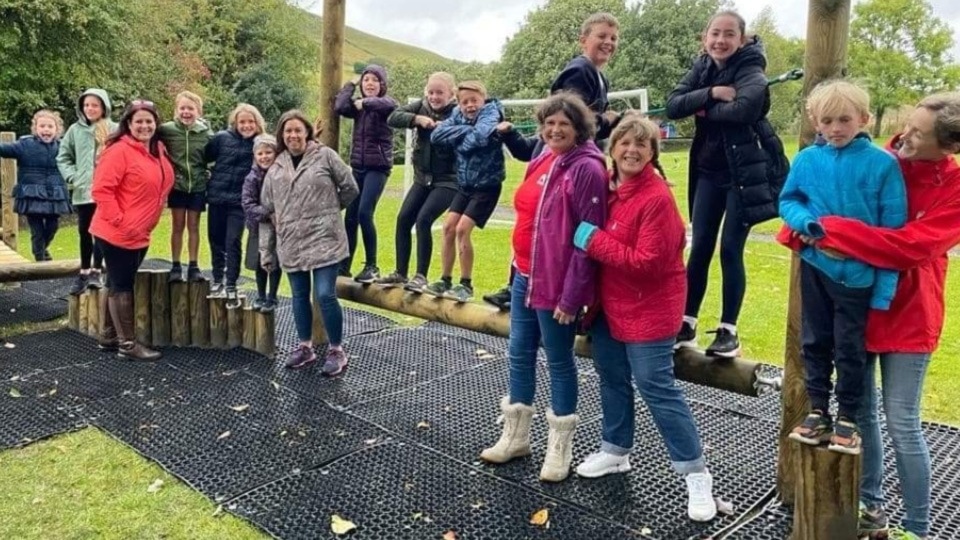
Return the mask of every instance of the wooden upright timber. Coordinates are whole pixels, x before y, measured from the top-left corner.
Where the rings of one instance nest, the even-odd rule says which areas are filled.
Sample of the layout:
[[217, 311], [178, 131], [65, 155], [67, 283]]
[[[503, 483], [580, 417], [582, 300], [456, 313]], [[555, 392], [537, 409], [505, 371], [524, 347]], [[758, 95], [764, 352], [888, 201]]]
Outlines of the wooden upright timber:
[[[16, 250], [19, 225], [18, 216], [14, 211], [13, 188], [16, 182], [17, 172], [17, 160], [5, 158], [0, 160], [0, 207], [2, 211], [0, 215], [0, 241], [12, 250]], [[0, 132], [0, 143], [13, 143], [17, 139], [14, 132]], [[1, 259], [0, 266], [4, 263]]]
[[857, 537], [861, 456], [854, 456], [836, 453], [824, 447], [797, 445], [797, 474], [794, 501], [794, 522], [791, 540], [818, 540], [853, 539]]
[[320, 89], [320, 115], [323, 126], [323, 130], [318, 138], [325, 145], [337, 151], [339, 146], [339, 115], [334, 112], [335, 97], [342, 85], [343, 79], [343, 52], [345, 37], [345, 20], [346, 0], [324, 0], [323, 7], [321, 42]]

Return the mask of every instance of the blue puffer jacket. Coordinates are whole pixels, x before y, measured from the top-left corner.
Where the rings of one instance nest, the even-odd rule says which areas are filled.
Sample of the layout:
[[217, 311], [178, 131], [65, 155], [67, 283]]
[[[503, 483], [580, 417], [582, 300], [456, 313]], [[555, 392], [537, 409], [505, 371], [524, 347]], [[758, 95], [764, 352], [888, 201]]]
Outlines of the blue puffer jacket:
[[[837, 216], [856, 219], [875, 227], [898, 228], [906, 222], [907, 207], [904, 180], [896, 159], [884, 150], [874, 145], [866, 134], [860, 134], [845, 147], [839, 149], [829, 145], [813, 145], [806, 148], [796, 156], [779, 199], [780, 216], [793, 231], [813, 237], [823, 237], [824, 231], [818, 220], [821, 216]], [[852, 288], [874, 287], [870, 304], [873, 309], [888, 309], [896, 290], [898, 272], [894, 270], [881, 270], [853, 258], [836, 259], [813, 247], [807, 246], [801, 250], [801, 257], [836, 282]]]
[[476, 118], [472, 121], [465, 117], [459, 107], [454, 110], [450, 117], [439, 124], [432, 133], [431, 140], [432, 144], [454, 146], [457, 153], [457, 180], [459, 188], [474, 191], [488, 191], [496, 189], [505, 180], [505, 168], [502, 138], [495, 128], [504, 118], [502, 106], [497, 99], [488, 99], [485, 104], [477, 113]]
[[244, 180], [250, 169], [253, 162], [253, 147], [254, 137], [244, 139], [234, 128], [218, 132], [207, 144], [204, 151], [206, 162], [216, 162], [212, 168], [207, 188], [207, 199], [210, 204], [226, 205], [240, 207]]
[[393, 143], [393, 131], [386, 121], [398, 104], [387, 95], [387, 73], [381, 66], [369, 65], [364, 70], [361, 76], [372, 72], [380, 81], [380, 91], [377, 97], [362, 97], [362, 107], [359, 111], [354, 104], [354, 92], [360, 86], [348, 81], [336, 95], [334, 109], [340, 115], [354, 120], [350, 164], [355, 169], [389, 171], [392, 167]]
[[27, 135], [12, 143], [0, 144], [0, 157], [14, 159], [18, 162], [17, 182], [12, 191], [15, 200], [14, 211], [22, 215], [31, 214], [67, 214], [72, 212], [69, 193], [64, 180], [58, 168], [56, 160], [59, 150], [59, 140], [46, 143], [32, 135]]

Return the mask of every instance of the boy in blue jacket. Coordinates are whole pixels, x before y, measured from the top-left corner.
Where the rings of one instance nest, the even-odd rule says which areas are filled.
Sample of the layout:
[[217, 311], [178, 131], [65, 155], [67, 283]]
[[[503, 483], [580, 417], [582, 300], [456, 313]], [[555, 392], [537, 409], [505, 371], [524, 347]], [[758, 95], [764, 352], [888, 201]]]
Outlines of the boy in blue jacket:
[[[451, 204], [443, 228], [443, 239], [441, 253], [442, 269], [441, 280], [430, 285], [423, 291], [434, 296], [451, 298], [460, 302], [467, 302], [473, 298], [472, 272], [473, 264], [473, 250], [471, 234], [475, 227], [483, 228], [497, 206], [505, 175], [505, 167], [501, 136], [496, 127], [504, 118], [502, 106], [496, 99], [487, 99], [486, 87], [480, 81], [464, 81], [457, 86], [458, 106], [448, 118], [437, 125], [431, 136], [431, 144], [454, 146], [457, 156], [457, 176], [458, 192]], [[458, 246], [460, 255], [461, 279], [458, 285], [452, 286], [452, 272]]]
[[[854, 419], [861, 404], [866, 359], [865, 332], [868, 309], [888, 309], [895, 293], [898, 276], [897, 271], [879, 269], [857, 260], [841, 258], [816, 247], [816, 239], [825, 236], [818, 219], [829, 215], [858, 219], [871, 226], [898, 228], [904, 225], [907, 211], [904, 181], [895, 158], [874, 144], [862, 130], [870, 118], [868, 93], [847, 81], [827, 81], [814, 89], [807, 101], [807, 109], [826, 144], [809, 146], [797, 155], [780, 197], [779, 213], [791, 231], [809, 242], [801, 251], [802, 352], [807, 374], [806, 383], [812, 411], [788, 436], [793, 440], [814, 446], [829, 440], [829, 450], [850, 454], [860, 454], [860, 436]], [[835, 364], [837, 372], [838, 419], [834, 427], [829, 411], [832, 372]]]

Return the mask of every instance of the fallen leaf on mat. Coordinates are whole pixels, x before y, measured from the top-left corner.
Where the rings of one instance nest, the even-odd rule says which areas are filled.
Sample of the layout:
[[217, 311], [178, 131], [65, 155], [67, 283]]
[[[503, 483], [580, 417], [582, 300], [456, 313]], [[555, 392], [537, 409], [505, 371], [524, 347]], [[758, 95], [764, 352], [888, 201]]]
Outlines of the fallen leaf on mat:
[[16, 345], [12, 343], [8, 342], [6, 343], [4, 343], [4, 347], [8, 349], [12, 349], [16, 348]]
[[57, 392], [58, 390], [55, 388], [53, 388], [45, 395], [50, 396], [54, 396]]
[[275, 389], [275, 390], [279, 391], [280, 387], [280, 384], [275, 381], [271, 381], [271, 383]]
[[147, 489], [147, 493], [155, 493], [160, 490], [164, 483], [162, 479], [156, 479]]
[[223, 506], [222, 504], [217, 506], [217, 507], [212, 514], [212, 517], [216, 517], [220, 516], [223, 512]]
[[542, 527], [549, 527], [549, 510], [546, 508], [542, 508], [531, 515], [529, 522], [530, 524]]
[[419, 520], [423, 517], [423, 513], [421, 512], [416, 512], [410, 517], [414, 520]]
[[431, 425], [427, 422], [425, 421], [421, 421], [415, 426], [419, 429], [428, 429]]
[[218, 440], [221, 440], [226, 438], [230, 436], [231, 434], [231, 430], [230, 432], [229, 430], [224, 432], [218, 436]]
[[21, 398], [22, 396], [21, 392], [16, 388], [11, 388], [9, 391], [9, 395], [14, 398]]
[[474, 510], [478, 510], [484, 507], [485, 506], [485, 502], [481, 500], [480, 500], [470, 505]]
[[442, 540], [457, 540], [457, 536], [454, 530], [450, 530], [446, 531], [443, 535]]
[[477, 356], [481, 356], [487, 354], [489, 353], [484, 349], [478, 349], [476, 350], [476, 354]]
[[715, 500], [717, 507], [717, 511], [725, 515], [734, 515], [735, 511], [733, 503], [729, 501], [726, 501], [718, 497]]
[[331, 529], [334, 534], [338, 535], [344, 535], [357, 528], [356, 524], [335, 514], [331, 515]]
[[641, 534], [645, 536], [648, 536], [652, 534], [652, 530], [651, 529], [647, 527], [643, 527], [641, 530]]
[[229, 408], [237, 412], [242, 412], [248, 409], [249, 409], [250, 405], [248, 404], [242, 404], [244, 405], [230, 406]]
[[284, 431], [281, 431], [280, 436], [282, 437], [286, 436], [288, 432], [286, 430], [282, 430]]
[[371, 438], [373, 439], [369, 439], [362, 441], [367, 445], [372, 445], [377, 443], [379, 439], [377, 438]]

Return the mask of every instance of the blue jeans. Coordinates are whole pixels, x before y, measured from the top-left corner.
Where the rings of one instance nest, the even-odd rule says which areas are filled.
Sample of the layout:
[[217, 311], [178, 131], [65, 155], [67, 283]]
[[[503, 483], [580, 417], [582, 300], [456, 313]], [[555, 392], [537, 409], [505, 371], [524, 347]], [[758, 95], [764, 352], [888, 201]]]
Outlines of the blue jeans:
[[[928, 536], [930, 526], [931, 466], [928, 448], [921, 429], [920, 408], [923, 385], [930, 358], [929, 353], [885, 353], [879, 355], [882, 385], [883, 403], [888, 433], [893, 442], [905, 513], [902, 527], [921, 537]], [[863, 456], [860, 494], [862, 502], [871, 508], [882, 507], [885, 502], [883, 490], [883, 444], [879, 428], [876, 371], [878, 357], [872, 354], [867, 361], [863, 402], [857, 421], [862, 433]]]
[[577, 373], [573, 350], [575, 337], [575, 324], [562, 325], [553, 319], [553, 310], [533, 310], [525, 305], [528, 278], [517, 273], [514, 278], [511, 290], [510, 328], [509, 345], [510, 375], [509, 385], [510, 402], [532, 405], [535, 393], [537, 352], [542, 338], [550, 374], [551, 406], [556, 417], [575, 414], [578, 394]]
[[704, 471], [706, 467], [700, 439], [694, 419], [681, 389], [675, 382], [673, 358], [674, 337], [660, 341], [631, 343], [620, 342], [611, 335], [605, 316], [601, 314], [591, 327], [592, 349], [594, 361], [600, 380], [603, 432], [601, 451], [617, 455], [629, 455], [633, 445], [635, 427], [634, 404], [634, 382], [648, 408], [665, 443], [675, 470], [683, 475]]
[[303, 342], [311, 340], [313, 315], [310, 297], [311, 285], [311, 278], [313, 283], [314, 296], [319, 306], [324, 325], [331, 345], [338, 345], [342, 344], [343, 328], [343, 312], [336, 295], [336, 282], [338, 271], [338, 263], [308, 271], [290, 272], [288, 276], [292, 292], [292, 306], [298, 338]]

